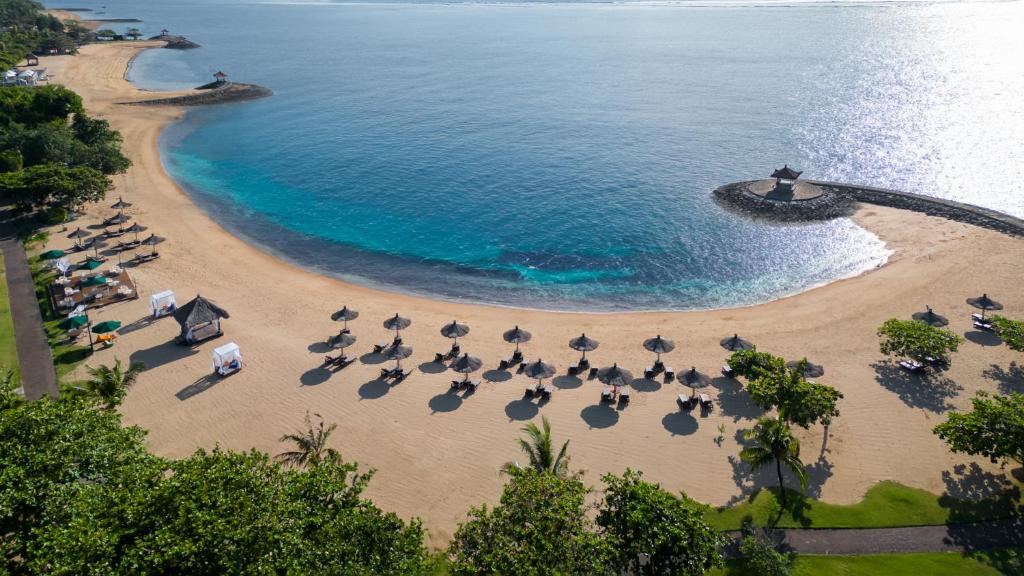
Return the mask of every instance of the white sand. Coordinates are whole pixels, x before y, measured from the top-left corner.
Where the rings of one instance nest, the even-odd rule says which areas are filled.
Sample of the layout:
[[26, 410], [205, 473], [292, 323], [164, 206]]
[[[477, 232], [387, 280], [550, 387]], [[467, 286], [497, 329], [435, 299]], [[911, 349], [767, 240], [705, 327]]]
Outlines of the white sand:
[[[761, 349], [793, 359], [805, 355], [827, 368], [823, 382], [839, 387], [846, 396], [821, 460], [822, 427], [800, 432], [805, 462], [812, 464], [813, 493], [830, 502], [856, 502], [873, 483], [888, 479], [937, 492], [945, 490], [943, 472], [971, 459], [951, 454], [931, 432], [943, 406], [966, 407], [975, 390], [998, 390], [998, 381], [981, 376], [984, 370], [1021, 358], [1004, 347], [965, 342], [947, 376], [962, 388], [948, 397], [935, 385], [903, 383], [901, 377], [879, 376], [877, 327], [888, 317], [905, 317], [929, 304], [952, 320], [951, 328], [961, 334], [971, 330], [965, 298], [986, 291], [1006, 305], [1009, 315], [1023, 316], [1024, 295], [1020, 289], [1024, 243], [993, 232], [912, 213], [868, 206], [856, 220], [883, 238], [895, 252], [887, 266], [868, 274], [755, 307], [686, 313], [590, 314], [538, 312], [446, 303], [367, 289], [304, 271], [268, 255], [225, 232], [190, 201], [161, 168], [157, 146], [159, 130], [182, 114], [180, 109], [119, 106], [115, 102], [151, 97], [122, 79], [130, 58], [147, 43], [87, 45], [79, 56], [44, 59], [57, 79], [81, 93], [92, 114], [105, 118], [125, 136], [124, 148], [135, 164], [102, 206], [90, 209], [89, 223], [113, 212], [106, 208], [119, 195], [136, 204], [128, 213], [169, 241], [161, 247], [163, 258], [132, 271], [144, 298], [93, 312], [94, 321], [117, 319], [127, 324], [146, 316], [149, 294], [173, 288], [182, 304], [199, 292], [229, 310], [225, 337], [189, 350], [171, 342], [179, 329], [172, 318], [120, 337], [115, 348], [97, 352], [90, 365], [130, 358], [150, 365], [122, 407], [126, 422], [148, 428], [151, 449], [165, 456], [185, 456], [202, 446], [282, 452], [279, 436], [300, 427], [307, 409], [340, 426], [331, 440], [344, 456], [379, 470], [369, 493], [383, 508], [424, 519], [435, 544], [443, 545], [470, 505], [497, 501], [503, 481], [497, 470], [504, 462], [521, 457], [515, 444], [523, 419], [541, 413], [551, 420], [557, 440], [571, 439], [572, 464], [596, 484], [601, 474], [630, 467], [643, 470], [647, 477], [718, 506], [750, 491], [744, 465], [736, 465], [738, 432], [759, 415], [736, 383], [718, 380], [709, 391], [717, 403], [711, 416], [679, 415], [674, 398], [685, 389], [677, 383], [634, 394], [632, 405], [620, 412], [597, 407], [601, 387], [595, 382], [563, 381], [550, 403], [539, 410], [520, 401], [528, 380], [521, 376], [482, 385], [476, 395], [460, 400], [445, 396], [453, 373], [416, 373], [391, 390], [373, 382], [380, 365], [359, 362], [334, 375], [319, 370], [323, 355], [309, 350], [339, 328], [327, 315], [346, 304], [362, 313], [350, 326], [358, 337], [357, 354], [390, 337], [380, 323], [398, 311], [414, 321], [404, 338], [416, 351], [408, 365], [416, 368], [450, 345], [438, 329], [455, 318], [473, 327], [462, 348], [482, 358], [490, 370], [512, 349], [500, 336], [515, 323], [533, 332], [535, 340], [524, 346], [528, 359], [540, 356], [564, 370], [578, 355], [567, 348], [567, 340], [583, 331], [602, 342], [591, 356], [598, 366], [617, 361], [638, 373], [654, 359], [639, 344], [658, 333], [674, 339], [678, 348], [664, 359], [680, 371], [692, 365], [715, 375], [727, 355], [717, 341], [736, 332], [755, 341]], [[210, 351], [229, 340], [239, 343], [246, 357], [245, 370], [224, 380], [210, 380]], [[71, 242], [55, 231], [47, 248], [66, 248]], [[725, 426], [725, 441], [716, 445], [717, 426]]]

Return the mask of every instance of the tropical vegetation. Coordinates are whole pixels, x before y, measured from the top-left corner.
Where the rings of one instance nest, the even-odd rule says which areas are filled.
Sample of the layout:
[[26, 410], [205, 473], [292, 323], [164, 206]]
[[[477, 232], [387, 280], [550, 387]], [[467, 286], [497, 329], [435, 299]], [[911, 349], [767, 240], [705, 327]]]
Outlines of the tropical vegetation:
[[744, 436], [751, 444], [740, 451], [740, 458], [749, 464], [754, 471], [774, 463], [780, 488], [780, 496], [784, 506], [786, 502], [786, 492], [782, 489], [784, 485], [782, 470], [783, 466], [789, 469], [796, 477], [802, 490], [806, 490], [807, 476], [804, 465], [800, 458], [800, 442], [792, 433], [788, 425], [780, 419], [769, 417], [762, 417], [754, 428], [745, 432]]
[[[542, 419], [542, 428], [531, 422], [521, 429], [527, 436], [518, 440], [518, 444], [528, 459], [528, 468], [541, 472], [549, 472], [561, 476], [566, 476], [569, 472], [568, 467], [569, 459], [567, 452], [569, 442], [567, 441], [562, 445], [557, 455], [555, 456], [550, 424], [545, 415]], [[509, 472], [522, 466], [516, 462], [509, 462], [504, 465], [503, 470]]]
[[996, 332], [1007, 346], [1014, 351], [1024, 351], [1024, 321], [1014, 320], [998, 315], [993, 315], [990, 320]]
[[936, 426], [933, 431], [949, 445], [954, 452], [959, 452], [987, 457], [993, 462], [1004, 460], [1010, 460], [1024, 465], [1024, 394], [1014, 393], [1005, 396], [989, 394], [981, 390], [972, 400], [972, 410], [968, 412], [951, 412], [945, 422]]
[[883, 322], [878, 331], [880, 342], [880, 352], [885, 355], [909, 358], [921, 362], [932, 360], [936, 363], [949, 364], [951, 353], [956, 352], [963, 339], [949, 330], [935, 327], [920, 321], [892, 318]]
[[337, 427], [337, 424], [326, 425], [321, 415], [316, 413], [318, 423], [314, 426], [307, 411], [305, 418], [306, 429], [281, 436], [280, 441], [295, 444], [295, 450], [288, 451], [278, 454], [277, 460], [285, 464], [296, 467], [316, 466], [325, 461], [332, 463], [341, 462], [341, 454], [335, 449], [327, 446], [328, 440]]

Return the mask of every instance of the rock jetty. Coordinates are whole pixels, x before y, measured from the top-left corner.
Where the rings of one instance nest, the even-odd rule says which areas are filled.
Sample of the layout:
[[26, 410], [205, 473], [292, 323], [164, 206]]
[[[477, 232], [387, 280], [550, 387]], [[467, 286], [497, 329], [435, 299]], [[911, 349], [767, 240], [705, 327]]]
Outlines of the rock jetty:
[[122, 103], [128, 105], [155, 106], [201, 106], [243, 101], [257, 99], [274, 95], [270, 89], [257, 85], [232, 82], [225, 82], [221, 83], [214, 83], [197, 88], [196, 92], [179, 96]]

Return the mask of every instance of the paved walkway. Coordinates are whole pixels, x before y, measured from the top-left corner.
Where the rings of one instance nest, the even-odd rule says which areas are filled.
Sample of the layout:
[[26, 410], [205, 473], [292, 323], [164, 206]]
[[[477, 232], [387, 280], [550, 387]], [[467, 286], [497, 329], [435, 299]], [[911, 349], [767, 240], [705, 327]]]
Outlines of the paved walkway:
[[[826, 554], [849, 555], [926, 552], [968, 552], [988, 549], [1024, 546], [1024, 518], [1003, 519], [952, 525], [857, 529], [777, 529], [769, 532], [770, 537], [782, 546], [801, 554]], [[734, 539], [739, 539], [739, 532], [729, 532]]]
[[3, 253], [21, 376], [25, 397], [30, 400], [35, 400], [47, 395], [55, 398], [58, 393], [57, 381], [51, 351], [43, 325], [37, 301], [33, 282], [22, 242], [13, 233], [7, 223], [0, 223], [0, 248]]

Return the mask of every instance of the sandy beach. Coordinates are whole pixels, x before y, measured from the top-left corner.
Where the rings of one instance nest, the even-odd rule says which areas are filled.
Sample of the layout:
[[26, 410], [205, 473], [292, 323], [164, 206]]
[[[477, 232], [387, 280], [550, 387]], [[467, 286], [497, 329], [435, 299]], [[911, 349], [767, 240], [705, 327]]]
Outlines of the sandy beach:
[[[123, 76], [136, 52], [159, 43], [141, 42], [85, 46], [77, 56], [43, 58], [55, 81], [80, 92], [89, 111], [121, 131], [133, 168], [119, 177], [104, 206], [90, 207], [81, 225], [95, 224], [114, 212], [106, 207], [120, 196], [135, 204], [127, 213], [166, 239], [159, 260], [130, 270], [143, 298], [92, 312], [92, 322], [115, 319], [128, 324], [147, 317], [149, 294], [172, 288], [182, 304], [199, 293], [230, 311], [223, 337], [190, 349], [173, 343], [179, 325], [167, 318], [121, 336], [113, 348], [97, 352], [87, 364], [113, 363], [114, 357], [148, 364], [122, 408], [125, 420], [149, 430], [149, 444], [156, 453], [176, 457], [218, 444], [235, 450], [283, 451], [280, 436], [301, 426], [307, 410], [339, 425], [332, 442], [345, 458], [378, 470], [368, 494], [385, 509], [424, 519], [435, 545], [443, 545], [470, 505], [497, 501], [504, 480], [498, 471], [503, 463], [521, 458], [514, 442], [526, 420], [549, 417], [557, 440], [569, 439], [572, 464], [596, 485], [604, 472], [639, 468], [649, 478], [716, 506], [735, 502], [759, 486], [775, 483], [771, 475], [751, 477], [738, 457], [737, 435], [760, 414], [735, 381], [718, 378], [707, 391], [716, 401], [711, 414], [681, 413], [674, 401], [684, 386], [651, 382], [639, 387], [623, 411], [599, 405], [600, 384], [564, 376], [577, 355], [566, 343], [582, 331], [602, 343], [590, 356], [595, 366], [617, 362], [639, 373], [654, 360], [640, 342], [657, 334], [674, 339], [678, 348], [663, 360], [680, 371], [693, 366], [715, 376], [727, 355], [718, 340], [738, 332], [762, 349], [792, 359], [805, 356], [826, 367], [824, 381], [846, 394], [824, 449], [822, 427], [799, 431], [811, 476], [811, 494], [829, 502], [854, 503], [877, 481], [891, 480], [941, 493], [962, 478], [953, 467], [973, 460], [950, 452], [930, 430], [949, 408], [965, 408], [976, 391], [1022, 390], [1024, 383], [1010, 374], [1010, 362], [1021, 358], [989, 335], [973, 331], [965, 298], [986, 292], [1004, 304], [1009, 317], [1024, 317], [1024, 294], [1020, 289], [1024, 242], [995, 232], [904, 211], [865, 206], [854, 219], [883, 239], [894, 252], [886, 266], [861, 276], [754, 307], [682, 313], [591, 314], [542, 312], [440, 302], [354, 286], [297, 268], [232, 237], [192, 203], [162, 169], [157, 143], [161, 129], [185, 113], [180, 108], [123, 106], [117, 103], [165, 96], [135, 89]], [[929, 384], [906, 379], [879, 355], [876, 328], [888, 317], [906, 318], [928, 305], [951, 319], [951, 329], [968, 337], [947, 373]], [[362, 313], [350, 326], [359, 341], [350, 352], [360, 356], [391, 336], [380, 323], [397, 312], [413, 320], [403, 339], [416, 351], [406, 365], [416, 370], [405, 382], [391, 388], [374, 380], [382, 364], [371, 355], [334, 374], [321, 369], [325, 339], [340, 327], [327, 316], [345, 304]], [[523, 347], [528, 359], [542, 358], [560, 368], [553, 399], [543, 407], [522, 400], [528, 378], [493, 370], [512, 348], [500, 335], [515, 324], [530, 330], [535, 338]], [[472, 327], [461, 348], [483, 359], [485, 383], [471, 396], [448, 394], [452, 372], [440, 372], [431, 359], [450, 345], [438, 329], [455, 319]], [[247, 366], [227, 379], [210, 378], [210, 350], [231, 340], [240, 344]], [[72, 242], [55, 228], [47, 248], [67, 248]], [[1001, 475], [999, 468], [978, 460], [981, 469]], [[724, 442], [715, 443], [723, 424]]]

